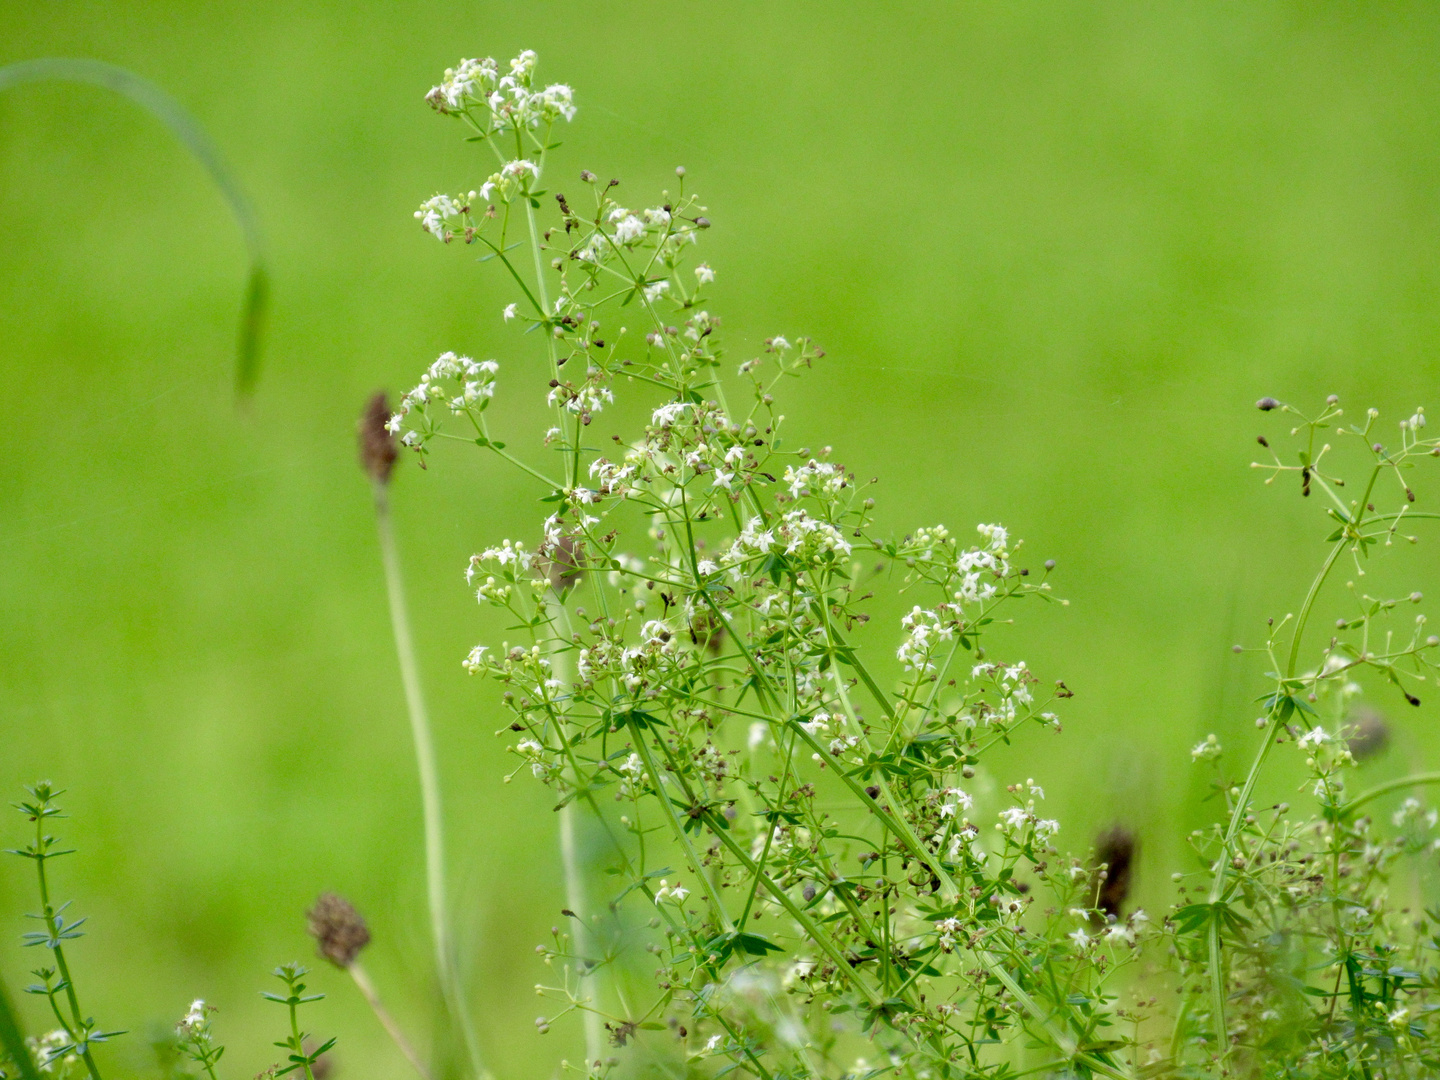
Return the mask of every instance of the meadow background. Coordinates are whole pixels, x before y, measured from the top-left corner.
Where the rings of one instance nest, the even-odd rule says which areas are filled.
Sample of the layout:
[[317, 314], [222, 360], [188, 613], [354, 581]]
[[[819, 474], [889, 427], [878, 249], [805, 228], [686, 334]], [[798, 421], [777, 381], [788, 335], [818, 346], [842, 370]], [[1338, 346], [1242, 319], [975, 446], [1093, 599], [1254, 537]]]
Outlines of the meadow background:
[[[400, 1018], [426, 1042], [431, 999], [418, 794], [353, 418], [371, 390], [402, 390], [444, 348], [519, 364], [532, 345], [498, 318], [510, 293], [468, 255], [421, 235], [410, 213], [429, 194], [478, 185], [491, 167], [421, 97], [459, 56], [541, 52], [541, 78], [573, 83], [581, 112], [554, 164], [622, 178], [627, 200], [643, 204], [683, 163], [716, 224], [703, 241], [732, 359], [745, 359], [772, 333], [812, 333], [829, 356], [786, 402], [794, 433], [881, 482], [881, 520], [897, 532], [929, 522], [1005, 521], [1036, 563], [1053, 556], [1067, 608], [1031, 609], [1005, 649], [1074, 689], [1063, 736], [1026, 739], [1005, 766], [1043, 782], [1072, 847], [1119, 820], [1142, 834], [1141, 895], [1162, 905], [1204, 790], [1187, 750], [1209, 730], [1243, 746], [1262, 664], [1227, 647], [1263, 640], [1263, 618], [1293, 610], [1320, 554], [1319, 506], [1259, 482], [1254, 435], [1286, 426], [1253, 411], [1262, 393], [1314, 405], [1328, 392], [1396, 419], [1435, 396], [1440, 365], [1440, 9], [1428, 4], [972, 4], [110, 3], [0, 1], [0, 62], [53, 54], [125, 64], [167, 89], [200, 118], [250, 191], [273, 246], [273, 310], [258, 393], [239, 409], [230, 389], [244, 250], [217, 194], [159, 124], [116, 97], [87, 87], [27, 86], [0, 96], [0, 789], [45, 776], [67, 787], [76, 846], [58, 886], [92, 921], [72, 960], [91, 1012], [136, 1034], [108, 1052], [126, 1066], [143, 1064], [145, 1033], [173, 1023], [196, 994], [217, 1003], [232, 1076], [268, 1065], [279, 1012], [257, 998], [274, 963], [312, 955], [301, 913], [321, 888], [341, 889], [369, 916], [376, 939], [367, 961]], [[393, 494], [446, 786], [456, 908], [481, 1029], [502, 1076], [541, 1075], [579, 1044], [574, 1024], [536, 1036], [536, 945], [561, 906], [553, 816], [537, 784], [508, 784], [491, 687], [466, 679], [458, 662], [473, 643], [499, 633], [463, 587], [465, 558], [490, 541], [535, 530], [537, 492], [477, 455], [440, 454], [427, 474], [404, 461]], [[339, 1037], [343, 1075], [396, 1074], [403, 1067], [345, 981], [326, 971], [312, 1024]], [[1374, 779], [1437, 763], [1437, 697], [1414, 711], [1378, 694], [1396, 730]], [[13, 989], [34, 961], [15, 941], [31, 902], [28, 868], [0, 862], [0, 969]], [[1397, 582], [1425, 590], [1440, 569], [1440, 537], [1417, 547]], [[512, 432], [542, 422], [537, 383], [506, 398]], [[19, 817], [0, 819], [0, 839], [19, 839]]]

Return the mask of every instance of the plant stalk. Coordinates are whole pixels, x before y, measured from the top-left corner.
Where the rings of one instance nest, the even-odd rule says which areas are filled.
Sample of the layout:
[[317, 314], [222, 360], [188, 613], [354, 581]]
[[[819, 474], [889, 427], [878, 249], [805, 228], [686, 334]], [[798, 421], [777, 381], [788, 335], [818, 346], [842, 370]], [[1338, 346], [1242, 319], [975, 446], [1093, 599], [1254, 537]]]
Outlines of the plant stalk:
[[464, 990], [455, 965], [447, 911], [441, 793], [433, 739], [419, 676], [385, 482], [373, 481], [378, 536], [385, 573], [392, 628], [409, 717], [421, 788], [425, 841], [428, 907], [437, 968], [443, 994], [460, 1030], [476, 1077], [487, 1077], [475, 1030], [467, 1009]]

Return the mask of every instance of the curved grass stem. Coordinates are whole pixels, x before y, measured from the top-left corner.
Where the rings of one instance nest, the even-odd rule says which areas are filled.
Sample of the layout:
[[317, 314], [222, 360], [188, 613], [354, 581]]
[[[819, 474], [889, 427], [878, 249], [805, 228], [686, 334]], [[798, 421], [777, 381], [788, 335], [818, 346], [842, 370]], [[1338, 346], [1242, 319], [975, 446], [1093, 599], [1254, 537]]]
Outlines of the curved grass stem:
[[476, 1033], [467, 1007], [465, 991], [456, 966], [448, 918], [444, 860], [443, 820], [440, 783], [433, 739], [422, 690], [410, 628], [398, 553], [391, 521], [387, 491], [383, 482], [373, 483], [378, 538], [384, 567], [393, 632], [416, 756], [421, 791], [424, 825], [428, 908], [438, 976], [447, 1005], [462, 1035], [474, 1074], [478, 1078], [488, 1077]]

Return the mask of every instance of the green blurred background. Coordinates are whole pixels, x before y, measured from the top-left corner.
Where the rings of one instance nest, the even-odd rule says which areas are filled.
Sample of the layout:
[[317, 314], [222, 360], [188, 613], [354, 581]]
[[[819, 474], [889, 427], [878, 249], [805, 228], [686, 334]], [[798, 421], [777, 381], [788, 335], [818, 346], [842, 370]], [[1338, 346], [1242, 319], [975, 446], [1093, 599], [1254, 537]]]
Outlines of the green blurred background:
[[[0, 96], [0, 746], [3, 790], [44, 775], [70, 788], [68, 833], [80, 849], [59, 883], [92, 921], [73, 958], [91, 1011], [138, 1034], [110, 1054], [138, 1067], [146, 1029], [173, 1022], [196, 994], [219, 1004], [232, 1073], [250, 1075], [273, 1059], [261, 990], [274, 963], [311, 954], [301, 912], [321, 888], [342, 889], [369, 915], [376, 938], [368, 962], [403, 1022], [427, 1039], [431, 998], [418, 795], [365, 483], [353, 460], [354, 415], [374, 388], [404, 389], [443, 348], [518, 362], [533, 347], [497, 317], [510, 292], [466, 254], [421, 236], [410, 213], [430, 193], [478, 185], [491, 166], [421, 96], [458, 57], [539, 50], [542, 78], [573, 83], [581, 110], [554, 167], [618, 176], [640, 204], [683, 163], [716, 225], [704, 238], [731, 357], [743, 360], [771, 333], [812, 333], [830, 354], [785, 408], [801, 440], [827, 443], [863, 477], [876, 474], [886, 526], [1004, 520], [1036, 561], [1053, 556], [1067, 608], [1032, 609], [1003, 648], [1075, 689], [1064, 736], [1026, 738], [996, 776], [1042, 778], [1073, 847], [1117, 819], [1141, 829], [1143, 895], [1162, 905], [1186, 829], [1206, 820], [1187, 749], [1209, 730], [1244, 744], [1262, 667], [1227, 647], [1263, 639], [1263, 617], [1293, 609], [1320, 556], [1318, 506], [1261, 484], [1251, 461], [1262, 393], [1313, 404], [1330, 391], [1396, 419], [1434, 395], [1440, 339], [1440, 9], [1430, 4], [891, 4], [105, 3], [0, 1], [0, 62], [49, 55], [97, 57], [131, 67], [170, 91], [204, 123], [252, 194], [273, 246], [274, 309], [258, 395], [238, 410], [231, 393], [234, 331], [245, 269], [239, 235], [200, 170], [150, 117], [98, 89], [31, 85]], [[441, 453], [427, 474], [404, 462], [393, 491], [425, 672], [442, 746], [457, 911], [483, 1036], [504, 1076], [544, 1075], [579, 1043], [574, 1025], [535, 1035], [536, 945], [561, 903], [550, 806], [534, 783], [508, 784], [491, 688], [465, 679], [458, 660], [496, 629], [462, 586], [465, 557], [488, 541], [534, 531], [536, 491], [487, 461]], [[326, 971], [314, 1026], [342, 1037], [337, 1063], [348, 1074], [397, 1074], [402, 1067], [347, 984]], [[1375, 778], [1435, 762], [1437, 701], [1401, 715], [1383, 693], [1396, 733]], [[34, 960], [11, 945], [31, 902], [27, 869], [0, 863], [0, 969], [13, 987]], [[1424, 590], [1440, 568], [1440, 546], [1427, 537], [1394, 580]], [[540, 422], [537, 383], [510, 396], [512, 431]]]

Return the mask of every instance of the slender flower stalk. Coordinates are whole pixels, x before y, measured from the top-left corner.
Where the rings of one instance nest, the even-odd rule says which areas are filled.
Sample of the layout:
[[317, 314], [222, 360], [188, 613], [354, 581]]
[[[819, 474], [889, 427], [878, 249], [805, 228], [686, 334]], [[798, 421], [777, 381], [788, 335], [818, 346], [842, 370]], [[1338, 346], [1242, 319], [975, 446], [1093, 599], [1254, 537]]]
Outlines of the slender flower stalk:
[[384, 394], [374, 395], [361, 419], [359, 434], [361, 464], [371, 479], [378, 539], [384, 569], [394, 642], [406, 700], [421, 789], [424, 827], [428, 908], [439, 981], [450, 1012], [460, 1030], [476, 1077], [487, 1075], [456, 960], [450, 929], [445, 869], [445, 851], [439, 770], [413, 643], [399, 557], [390, 513], [388, 486], [398, 450], [385, 426], [387, 411]]
[[371, 979], [361, 964], [356, 961], [347, 966], [348, 973], [367, 1002], [378, 1020], [422, 1080], [432, 1080], [427, 1067], [411, 1045], [398, 1024], [383, 1003]]

